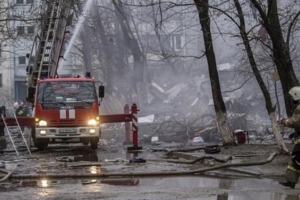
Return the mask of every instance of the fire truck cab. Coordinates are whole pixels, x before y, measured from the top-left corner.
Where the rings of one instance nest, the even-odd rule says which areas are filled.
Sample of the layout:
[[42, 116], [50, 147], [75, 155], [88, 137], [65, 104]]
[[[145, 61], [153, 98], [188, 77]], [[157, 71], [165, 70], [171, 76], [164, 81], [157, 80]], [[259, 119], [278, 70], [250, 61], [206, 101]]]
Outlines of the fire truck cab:
[[78, 77], [73, 77], [71, 78], [52, 78], [40, 79], [37, 84], [35, 96], [35, 101], [33, 105], [33, 115], [35, 119], [35, 128], [32, 127], [31, 133], [35, 146], [40, 150], [42, 150], [48, 146], [49, 142], [66, 141], [72, 140], [72, 142], [81, 142], [86, 145], [90, 144], [92, 149], [97, 149], [99, 139], [101, 132], [99, 118], [99, 102], [98, 98], [104, 98], [104, 86], [99, 86], [98, 95], [96, 89], [94, 78]]

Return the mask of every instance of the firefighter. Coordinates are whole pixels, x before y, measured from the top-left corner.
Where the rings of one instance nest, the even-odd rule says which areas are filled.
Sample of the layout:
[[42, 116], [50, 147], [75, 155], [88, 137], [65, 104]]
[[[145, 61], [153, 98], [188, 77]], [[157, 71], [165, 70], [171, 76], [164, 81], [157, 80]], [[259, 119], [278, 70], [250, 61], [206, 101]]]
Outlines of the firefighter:
[[[29, 108], [21, 101], [20, 103], [16, 102], [15, 102], [13, 106], [15, 110], [15, 113], [17, 117], [26, 117], [30, 116]], [[22, 131], [23, 132], [25, 127], [23, 126], [20, 127]]]
[[285, 173], [285, 177], [286, 181], [284, 182], [280, 182], [281, 185], [292, 188], [294, 189], [299, 177], [300, 171], [300, 86], [295, 86], [289, 90], [289, 94], [297, 105], [293, 112], [291, 117], [282, 119], [281, 122], [282, 125], [287, 127], [294, 128], [295, 132], [292, 134], [294, 138], [295, 145], [293, 149], [291, 157], [288, 164], [287, 169]]
[[29, 116], [30, 112], [29, 114], [29, 109], [25, 104], [21, 102], [20, 104], [17, 102], [15, 102], [13, 106], [15, 109], [15, 113], [18, 118], [18, 116], [22, 117]]

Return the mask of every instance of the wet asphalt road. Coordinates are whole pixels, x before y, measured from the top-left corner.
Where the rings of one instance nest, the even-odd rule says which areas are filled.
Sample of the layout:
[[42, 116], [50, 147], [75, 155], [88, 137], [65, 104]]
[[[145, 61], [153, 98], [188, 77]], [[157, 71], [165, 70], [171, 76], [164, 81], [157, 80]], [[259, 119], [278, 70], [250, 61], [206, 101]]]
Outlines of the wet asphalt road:
[[[164, 157], [164, 152], [154, 152], [150, 151], [149, 147], [144, 147], [142, 151], [138, 153], [128, 153], [125, 147], [120, 144], [114, 144], [101, 147], [96, 151], [92, 150], [87, 146], [72, 146], [71, 148], [63, 145], [50, 147], [42, 152], [33, 152], [32, 156], [26, 155], [18, 157], [11, 153], [5, 153], [0, 156], [2, 168], [10, 171], [13, 170], [17, 174], [62, 174], [67, 176], [59, 179], [39, 178], [14, 179], [0, 183], [0, 199], [58, 199], [62, 200], [73, 199], [112, 199], [121, 200], [126, 199], [130, 200], [137, 199], [153, 200], [160, 199], [188, 199], [192, 200], [196, 199], [211, 200], [246, 200], [250, 199], [261, 200], [300, 200], [300, 189], [298, 185], [295, 190], [284, 188], [278, 184], [278, 180], [253, 178], [223, 178], [216, 176], [189, 176], [139, 177], [118, 177], [98, 178], [94, 177], [88, 178], [83, 177], [74, 179], [67, 174], [98, 174], [112, 172], [139, 172], [172, 171], [189, 170], [191, 166], [180, 164], [153, 161]], [[128, 163], [134, 156], [148, 160], [146, 163]]]
[[[289, 191], [282, 191], [275, 181], [269, 180], [257, 180], [253, 179], [241, 180], [220, 180], [211, 178], [195, 177], [170, 177], [168, 178], [140, 178], [138, 184], [134, 186], [118, 186], [101, 183], [101, 180], [95, 180], [98, 182], [90, 184], [83, 185], [81, 180], [58, 180], [52, 181], [40, 180], [37, 187], [20, 187], [10, 190], [1, 192], [1, 199], [116, 199], [121, 200], [126, 199], [164, 199], [168, 200], [175, 199], [183, 199], [224, 200], [247, 200], [251, 199], [272, 200], [294, 200], [299, 199], [299, 195], [289, 194]], [[265, 188], [262, 190], [262, 186]]]

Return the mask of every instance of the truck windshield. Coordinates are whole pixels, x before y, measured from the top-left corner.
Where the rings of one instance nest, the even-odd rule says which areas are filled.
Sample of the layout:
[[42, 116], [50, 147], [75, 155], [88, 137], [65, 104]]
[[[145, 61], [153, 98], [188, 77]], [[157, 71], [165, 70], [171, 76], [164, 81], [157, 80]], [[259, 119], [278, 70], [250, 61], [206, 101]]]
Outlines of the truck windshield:
[[62, 82], [58, 81], [54, 81], [56, 82], [44, 82], [39, 84], [38, 91], [38, 103], [62, 103], [60, 104], [75, 103], [79, 102], [88, 103], [92, 103], [96, 101], [96, 94], [93, 82], [81, 81], [66, 81]]

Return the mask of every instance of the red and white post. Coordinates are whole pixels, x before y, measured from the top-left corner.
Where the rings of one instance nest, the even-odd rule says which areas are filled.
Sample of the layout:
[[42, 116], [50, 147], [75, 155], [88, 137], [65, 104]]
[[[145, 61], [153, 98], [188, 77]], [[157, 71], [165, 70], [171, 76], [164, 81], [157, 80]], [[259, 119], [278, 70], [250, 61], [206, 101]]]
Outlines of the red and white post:
[[[130, 122], [126, 121], [128, 122], [125, 122], [125, 137], [123, 143], [124, 145], [128, 145], [132, 143], [130, 137]], [[129, 106], [127, 103], [124, 107], [124, 114], [129, 114], [130, 112]]]
[[133, 143], [133, 147], [128, 147], [128, 150], [138, 150], [143, 148], [141, 147], [139, 147], [138, 144], [138, 125], [137, 110], [138, 112], [137, 105], [135, 104], [133, 104], [131, 108], [132, 116], [132, 127], [133, 141], [132, 139]]

